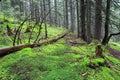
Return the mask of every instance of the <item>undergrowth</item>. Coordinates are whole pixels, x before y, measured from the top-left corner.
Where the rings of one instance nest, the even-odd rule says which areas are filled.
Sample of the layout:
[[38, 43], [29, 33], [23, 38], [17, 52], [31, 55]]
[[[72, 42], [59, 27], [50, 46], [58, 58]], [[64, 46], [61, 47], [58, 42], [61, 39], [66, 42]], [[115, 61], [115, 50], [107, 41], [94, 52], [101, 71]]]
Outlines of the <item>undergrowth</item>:
[[[95, 59], [96, 58], [90, 59], [91, 58], [87, 55], [90, 53], [90, 54], [93, 53], [94, 47], [92, 51], [89, 50], [90, 47], [91, 50], [91, 46], [90, 45], [89, 48], [85, 48], [89, 46], [72, 46], [71, 47], [66, 44], [65, 43], [65, 42], [62, 43], [60, 42], [64, 39], [60, 40], [56, 43], [47, 45], [48, 46], [43, 46], [39, 48], [31, 49], [32, 48], [27, 48], [12, 54], [6, 56], [0, 59], [0, 65], [1, 63], [0, 70], [0, 78], [3, 80], [13, 79], [14, 80], [26, 80], [24, 79], [31, 80], [119, 80], [120, 78], [120, 61], [110, 56], [106, 55], [107, 59], [109, 59], [112, 69], [109, 68], [105, 66], [102, 66], [97, 69], [93, 69], [88, 66], [88, 65], [90, 62], [90, 61], [98, 65], [98, 62], [104, 62], [104, 59], [99, 58]], [[88, 53], [86, 52], [88, 49]]]
[[[103, 52], [105, 55], [105, 59], [99, 58], [95, 58], [95, 45], [99, 43], [99, 42], [94, 40], [94, 41], [87, 45], [80, 46], [78, 45], [71, 46], [67, 44], [65, 39], [61, 39], [55, 43], [47, 45], [43, 45], [43, 46], [31, 49], [32, 48], [27, 48], [22, 50], [8, 55], [4, 57], [0, 58], [0, 80], [120, 80], [120, 61], [117, 59], [109, 55], [108, 56], [108, 51], [107, 51], [105, 46], [101, 47], [103, 48]], [[3, 38], [2, 33], [3, 35], [6, 31], [4, 30], [5, 28], [6, 23], [5, 23], [2, 28], [3, 28], [4, 31], [1, 31], [0, 34], [0, 47], [11, 46], [11, 43], [9, 39], [5, 35]], [[48, 31], [49, 37], [48, 39], [54, 38], [56, 36], [66, 31], [60, 28], [48, 27]], [[106, 60], [110, 61], [109, 62], [110, 68], [104, 65], [103, 66], [99, 66], [100, 65], [97, 63], [103, 62]], [[88, 66], [91, 61], [93, 63], [99, 67], [95, 69], [93, 69]], [[119, 48], [118, 44], [115, 43], [113, 44], [114, 43], [110, 44], [113, 48], [115, 46], [116, 49], [120, 49]], [[8, 24], [12, 29], [13, 25], [11, 22], [15, 20], [10, 19]], [[23, 35], [25, 39], [25, 44], [28, 38], [27, 34], [21, 34]], [[36, 32], [37, 34], [37, 29], [35, 29], [32, 40], [33, 39], [34, 39]], [[44, 24], [41, 36], [42, 38], [44, 35]], [[24, 27], [26, 28], [27, 25], [25, 23]], [[12, 39], [12, 36], [9, 37]], [[1, 15], [0, 18], [1, 20]], [[15, 24], [18, 25], [20, 24]]]
[[120, 51], [120, 43], [113, 42], [109, 42], [111, 43], [109, 44], [111, 48], [115, 49], [119, 51]]

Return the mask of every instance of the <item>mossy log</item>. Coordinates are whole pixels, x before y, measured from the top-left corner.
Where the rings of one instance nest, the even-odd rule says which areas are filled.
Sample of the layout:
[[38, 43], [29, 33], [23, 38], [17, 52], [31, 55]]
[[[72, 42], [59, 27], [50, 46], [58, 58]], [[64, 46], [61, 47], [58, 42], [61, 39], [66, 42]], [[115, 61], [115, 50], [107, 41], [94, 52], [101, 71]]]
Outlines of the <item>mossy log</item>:
[[21, 50], [25, 48], [26, 48], [30, 47], [28, 48], [40, 47], [40, 46], [49, 44], [53, 43], [67, 35], [69, 33], [64, 33], [66, 34], [63, 34], [58, 37], [51, 40], [46, 40], [42, 42], [38, 43], [28, 44], [19, 45], [11, 47], [0, 48], [0, 57], [2, 57], [11, 53]]

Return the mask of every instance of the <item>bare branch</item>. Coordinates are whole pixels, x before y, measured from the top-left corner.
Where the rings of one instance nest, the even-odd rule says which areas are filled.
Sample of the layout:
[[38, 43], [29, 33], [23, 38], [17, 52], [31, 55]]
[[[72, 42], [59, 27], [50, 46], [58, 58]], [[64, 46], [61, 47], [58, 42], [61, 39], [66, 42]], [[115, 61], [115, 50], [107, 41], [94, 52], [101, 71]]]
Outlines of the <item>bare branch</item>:
[[13, 46], [15, 46], [15, 44], [18, 33], [20, 34], [21, 29], [24, 24], [28, 19], [30, 15], [29, 16], [25, 18], [23, 22], [21, 23], [16, 32], [14, 38], [13, 42]]
[[120, 32], [116, 33], [109, 34], [111, 35], [108, 37], [108, 42], [112, 36], [120, 35]]

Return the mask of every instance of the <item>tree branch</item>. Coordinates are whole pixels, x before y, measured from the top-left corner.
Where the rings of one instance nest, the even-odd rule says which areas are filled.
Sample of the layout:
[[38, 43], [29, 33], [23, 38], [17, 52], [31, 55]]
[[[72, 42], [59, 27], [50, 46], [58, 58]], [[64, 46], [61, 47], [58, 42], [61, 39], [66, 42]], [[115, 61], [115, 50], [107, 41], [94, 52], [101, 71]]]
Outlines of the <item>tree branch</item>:
[[23, 22], [21, 23], [16, 32], [14, 38], [13, 42], [13, 46], [15, 46], [17, 35], [19, 36], [18, 33], [20, 34], [21, 28], [28, 19], [30, 15], [29, 16], [25, 18]]
[[112, 36], [120, 35], [120, 32], [116, 33], [113, 33], [108, 36], [108, 42]]

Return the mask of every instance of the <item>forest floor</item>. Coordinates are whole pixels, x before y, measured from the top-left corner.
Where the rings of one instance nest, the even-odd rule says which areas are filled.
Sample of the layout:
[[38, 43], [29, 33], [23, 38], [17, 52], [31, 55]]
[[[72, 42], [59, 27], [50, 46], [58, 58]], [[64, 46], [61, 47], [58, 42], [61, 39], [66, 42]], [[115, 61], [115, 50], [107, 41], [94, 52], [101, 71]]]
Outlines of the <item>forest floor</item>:
[[[63, 38], [67, 41], [66, 42], [69, 46], [73, 46], [77, 45], [82, 46], [83, 45], [87, 45], [87, 43], [83, 41], [82, 42], [78, 40], [77, 35], [73, 34], [69, 37], [67, 37]], [[120, 60], [120, 51], [117, 50], [110, 47], [108, 47], [109, 53], [114, 57]]]
[[78, 40], [77, 35], [73, 34], [69, 34], [69, 36], [65, 36], [64, 38], [66, 42], [69, 46], [73, 46], [77, 45], [81, 46], [87, 44], [86, 42]]
[[108, 49], [111, 55], [120, 60], [120, 51], [114, 49], [109, 47]]
[[[94, 40], [89, 44], [88, 44], [79, 38], [77, 38], [76, 34], [70, 33], [68, 35], [63, 38], [52, 44], [44, 45], [40, 47], [34, 48], [26, 48], [14, 53], [5, 56], [1, 58], [0, 59], [0, 80], [120, 80], [120, 62], [119, 58], [120, 43], [115, 42], [111, 42], [107, 45], [111, 47], [108, 51], [107, 46], [102, 46], [103, 52], [104, 56], [105, 54], [105, 59], [101, 58], [96, 58], [95, 55], [95, 46], [101, 42]], [[12, 28], [14, 28], [14, 26], [19, 26], [19, 24], [13, 24], [13, 19], [8, 18], [10, 22], [5, 22], [2, 24], [0, 24], [0, 48], [12, 45], [13, 35], [9, 36], [4, 36], [2, 35], [6, 35], [6, 25], [8, 25]], [[57, 27], [52, 27], [48, 25], [48, 40], [60, 35], [66, 32], [67, 30]], [[21, 37], [23, 45], [24, 43], [25, 45], [28, 41], [29, 36], [27, 36], [31, 33], [24, 33], [28, 25], [26, 22], [23, 26]], [[38, 32], [38, 26], [37, 26], [32, 36], [31, 41], [32, 43], [36, 37], [36, 35]], [[40, 41], [44, 41], [44, 26], [43, 24], [41, 32]], [[1, 14], [0, 17], [0, 21], [3, 21], [1, 17]], [[111, 53], [113, 56], [109, 55]]]

